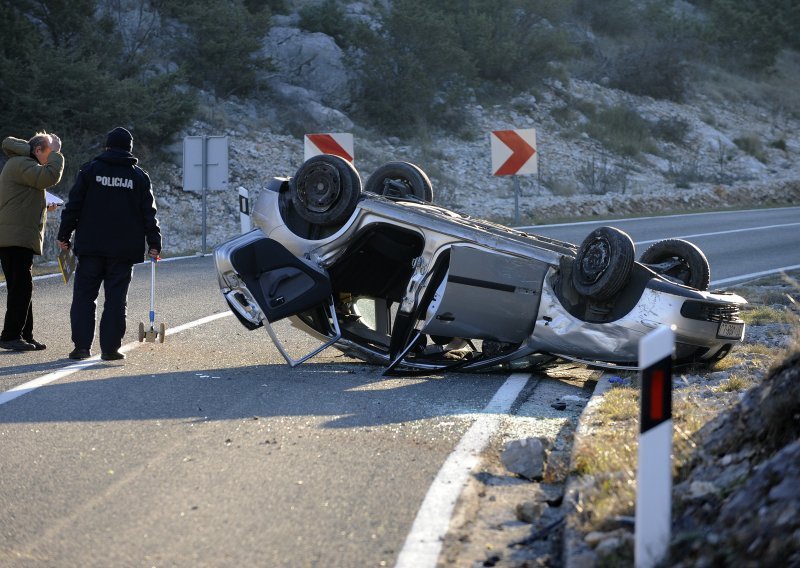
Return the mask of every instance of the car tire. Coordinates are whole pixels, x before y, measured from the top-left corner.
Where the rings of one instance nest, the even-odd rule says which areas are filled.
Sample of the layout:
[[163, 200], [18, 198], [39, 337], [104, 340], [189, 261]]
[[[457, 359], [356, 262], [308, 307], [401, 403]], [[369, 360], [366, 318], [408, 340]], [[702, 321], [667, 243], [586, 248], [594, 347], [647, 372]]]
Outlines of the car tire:
[[289, 186], [292, 203], [298, 215], [309, 223], [326, 226], [343, 224], [353, 214], [362, 190], [360, 176], [350, 162], [338, 156], [327, 154], [321, 154], [313, 157], [303, 163], [289, 182]]
[[703, 252], [695, 245], [688, 241], [681, 239], [667, 239], [655, 243], [648, 247], [641, 256], [640, 261], [656, 272], [690, 287], [703, 291], [708, 290], [710, 279], [710, 267], [707, 259]]
[[407, 162], [396, 161], [386, 163], [375, 170], [367, 180], [363, 190], [388, 197], [402, 198], [415, 197], [429, 203], [433, 201], [432, 185], [428, 177], [423, 170], [414, 164]]
[[628, 281], [633, 266], [635, 251], [633, 242], [628, 234], [618, 229], [611, 227], [600, 227], [588, 235], [579, 248], [572, 273], [574, 286], [579, 294], [597, 300], [607, 300], [620, 291]]

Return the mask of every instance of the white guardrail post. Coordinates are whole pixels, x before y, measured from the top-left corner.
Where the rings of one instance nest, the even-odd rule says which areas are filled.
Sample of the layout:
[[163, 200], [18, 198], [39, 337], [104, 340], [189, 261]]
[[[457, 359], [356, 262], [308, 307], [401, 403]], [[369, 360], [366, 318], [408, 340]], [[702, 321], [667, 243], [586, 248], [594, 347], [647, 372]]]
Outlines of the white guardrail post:
[[640, 431], [638, 451], [637, 491], [635, 517], [635, 568], [652, 568], [662, 561], [667, 553], [671, 536], [672, 448], [672, 361], [675, 339], [673, 330], [664, 326], [644, 336], [639, 343], [639, 356], [641, 391]]
[[249, 191], [241, 185], [238, 189], [239, 193], [239, 207], [240, 211], [241, 233], [243, 234], [249, 232], [251, 229], [250, 208], [249, 201]]

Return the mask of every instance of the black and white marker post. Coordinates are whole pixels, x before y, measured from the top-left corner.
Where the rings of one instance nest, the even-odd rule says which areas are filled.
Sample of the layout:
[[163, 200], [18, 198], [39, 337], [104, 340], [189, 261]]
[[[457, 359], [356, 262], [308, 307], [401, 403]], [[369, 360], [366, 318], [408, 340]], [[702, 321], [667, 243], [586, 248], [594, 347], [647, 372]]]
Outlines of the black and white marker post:
[[675, 339], [673, 330], [664, 326], [644, 336], [639, 343], [639, 357], [641, 385], [641, 407], [638, 455], [637, 490], [635, 518], [635, 568], [649, 568], [657, 565], [667, 554], [671, 533], [671, 511], [672, 469], [671, 458], [673, 425], [671, 400], [672, 386], [672, 357]]
[[239, 187], [239, 204], [240, 212], [241, 234], [248, 233], [251, 229], [250, 208], [249, 199], [249, 191], [243, 187]]

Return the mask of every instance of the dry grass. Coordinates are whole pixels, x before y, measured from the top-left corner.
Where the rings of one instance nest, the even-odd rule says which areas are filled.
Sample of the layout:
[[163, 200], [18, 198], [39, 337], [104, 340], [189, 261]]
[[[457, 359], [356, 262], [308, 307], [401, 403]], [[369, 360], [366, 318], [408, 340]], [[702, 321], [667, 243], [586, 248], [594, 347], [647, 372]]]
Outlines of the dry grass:
[[718, 392], [740, 392], [745, 390], [754, 384], [754, 382], [750, 377], [740, 374], [732, 374], [727, 380], [722, 382], [715, 390]]
[[784, 309], [777, 309], [771, 306], [747, 304], [743, 308], [741, 314], [742, 319], [749, 325], [764, 325], [770, 323], [794, 323], [795, 318], [792, 313]]
[[723, 359], [714, 363], [712, 369], [715, 371], [724, 371], [734, 367], [740, 364], [744, 361], [743, 356], [743, 352], [737, 348], [729, 355]]
[[[593, 476], [594, 482], [591, 489], [583, 492], [578, 512], [580, 518], [579, 529], [583, 532], [610, 529], [616, 517], [634, 515], [636, 494], [636, 470], [638, 461], [639, 409], [640, 394], [638, 385], [613, 388], [606, 392], [594, 415], [591, 434], [578, 442], [574, 450], [573, 472], [583, 476]], [[696, 447], [693, 437], [700, 428], [719, 413], [718, 409], [702, 403], [696, 387], [691, 387], [685, 396], [673, 398], [673, 475], [690, 459]]]
[[[605, 393], [591, 415], [589, 434], [577, 439], [573, 451], [573, 472], [589, 481], [588, 487], [582, 489], [575, 526], [581, 532], [609, 530], [616, 526], [614, 519], [620, 516], [633, 516], [635, 511], [640, 396], [637, 376], [625, 376], [626, 386], [616, 386]], [[696, 434], [703, 426], [738, 401], [740, 393], [752, 387], [758, 377], [783, 360], [791, 349], [772, 347], [756, 343], [739, 345], [736, 351], [706, 371], [694, 368], [691, 373], [729, 372], [728, 377], [710, 389], [719, 397], [718, 404], [708, 404], [707, 395], [710, 390], [695, 383], [675, 388], [673, 395], [673, 434], [672, 463], [674, 477], [690, 461], [697, 447]], [[793, 298], [800, 289], [795, 278], [780, 274], [735, 290], [750, 301], [743, 315], [750, 326], [770, 323], [789, 323], [800, 329], [798, 314], [794, 310]], [[793, 348], [800, 349], [800, 340], [795, 340]]]

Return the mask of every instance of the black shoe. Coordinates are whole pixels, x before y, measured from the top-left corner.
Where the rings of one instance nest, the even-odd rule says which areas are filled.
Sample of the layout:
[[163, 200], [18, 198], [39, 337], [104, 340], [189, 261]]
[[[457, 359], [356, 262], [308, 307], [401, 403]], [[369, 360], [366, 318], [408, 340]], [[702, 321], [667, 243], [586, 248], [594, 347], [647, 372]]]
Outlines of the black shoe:
[[35, 346], [21, 339], [13, 339], [15, 340], [0, 341], [0, 348], [9, 350], [18, 351], [31, 351], [36, 350]]
[[26, 342], [34, 346], [35, 350], [44, 350], [46, 349], [46, 345], [37, 341], [36, 340], [31, 338], [32, 339], [22, 339]]
[[101, 355], [101, 359], [107, 361], [122, 360], [126, 358], [126, 355], [117, 351], [111, 352], [103, 352]]
[[89, 358], [91, 355], [90, 350], [88, 349], [75, 348], [72, 352], [69, 353], [69, 358], [76, 360], [81, 360]]

